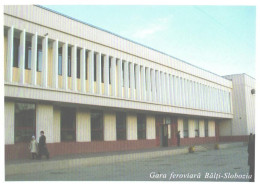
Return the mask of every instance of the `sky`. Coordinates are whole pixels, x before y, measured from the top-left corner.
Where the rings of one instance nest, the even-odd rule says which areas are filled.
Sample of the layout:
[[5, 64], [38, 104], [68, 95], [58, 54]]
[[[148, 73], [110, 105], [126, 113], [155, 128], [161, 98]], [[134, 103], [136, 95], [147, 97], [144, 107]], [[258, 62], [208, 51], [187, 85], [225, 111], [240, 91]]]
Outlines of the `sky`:
[[255, 78], [256, 40], [256, 10], [254, 6], [176, 6], [170, 5], [154, 6], [150, 5], [138, 6], [125, 6], [107, 5], [103, 6], [87, 5], [52, 5], [50, 6], [44, 5], [48, 8], [103, 29], [167, 54], [214, 73], [222, 76], [232, 74], [245, 73]]

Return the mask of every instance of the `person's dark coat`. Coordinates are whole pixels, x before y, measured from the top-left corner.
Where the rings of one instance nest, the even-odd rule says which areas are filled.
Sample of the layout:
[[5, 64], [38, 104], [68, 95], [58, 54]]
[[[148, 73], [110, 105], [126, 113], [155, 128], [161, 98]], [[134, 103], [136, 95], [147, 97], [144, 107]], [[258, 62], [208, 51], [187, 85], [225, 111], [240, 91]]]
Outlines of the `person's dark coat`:
[[46, 146], [46, 137], [43, 135], [41, 135], [39, 141], [38, 148], [39, 146], [39, 156], [44, 155], [48, 157], [49, 157], [49, 153]]

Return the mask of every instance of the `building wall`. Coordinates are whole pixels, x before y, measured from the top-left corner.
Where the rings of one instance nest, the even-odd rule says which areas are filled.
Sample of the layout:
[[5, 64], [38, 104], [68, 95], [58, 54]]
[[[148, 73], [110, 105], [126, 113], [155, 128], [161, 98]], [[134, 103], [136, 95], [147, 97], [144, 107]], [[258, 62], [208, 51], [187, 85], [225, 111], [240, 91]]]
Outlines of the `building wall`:
[[117, 137], [116, 136], [116, 114], [111, 112], [105, 112], [104, 115], [104, 141], [115, 141]]
[[205, 129], [204, 120], [200, 119], [199, 122], [199, 136], [201, 137], [205, 137]]
[[76, 141], [79, 142], [87, 142], [91, 141], [91, 117], [89, 112], [85, 110], [81, 110], [81, 109], [76, 111]]
[[156, 137], [156, 130], [155, 121], [155, 117], [150, 115], [147, 115], [146, 118], [146, 139], [155, 139]]
[[232, 134], [232, 120], [222, 120], [220, 121], [219, 122], [219, 132], [220, 136], [231, 136]]
[[137, 118], [136, 114], [132, 114], [128, 113], [126, 117], [126, 136], [127, 140], [137, 140]]
[[14, 144], [14, 128], [15, 130], [14, 125], [15, 127], [14, 122], [15, 121], [14, 118], [15, 110], [14, 103], [12, 102], [5, 101], [4, 107], [5, 119], [4, 118], [5, 122], [5, 144]]
[[211, 137], [215, 137], [215, 121], [213, 120], [209, 120], [208, 123], [208, 136]]
[[178, 121], [178, 131], [180, 131], [180, 137], [183, 138], [183, 119], [179, 118], [178, 117], [177, 123]]
[[195, 136], [195, 129], [194, 120], [193, 119], [189, 119], [188, 122], [189, 137], [190, 138], [194, 138]]

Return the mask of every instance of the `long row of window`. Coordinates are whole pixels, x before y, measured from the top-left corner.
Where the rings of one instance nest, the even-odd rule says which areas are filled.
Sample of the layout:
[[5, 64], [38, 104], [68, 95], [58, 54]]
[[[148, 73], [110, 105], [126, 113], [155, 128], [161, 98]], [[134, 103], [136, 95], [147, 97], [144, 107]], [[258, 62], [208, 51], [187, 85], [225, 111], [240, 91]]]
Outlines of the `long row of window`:
[[[188, 120], [186, 117], [183, 121], [183, 137], [185, 138], [189, 137], [189, 127]], [[197, 119], [195, 119], [195, 128], [194, 133], [195, 131], [195, 137], [200, 137], [200, 133], [199, 120]], [[204, 133], [205, 137], [208, 137], [208, 120], [204, 120]]]

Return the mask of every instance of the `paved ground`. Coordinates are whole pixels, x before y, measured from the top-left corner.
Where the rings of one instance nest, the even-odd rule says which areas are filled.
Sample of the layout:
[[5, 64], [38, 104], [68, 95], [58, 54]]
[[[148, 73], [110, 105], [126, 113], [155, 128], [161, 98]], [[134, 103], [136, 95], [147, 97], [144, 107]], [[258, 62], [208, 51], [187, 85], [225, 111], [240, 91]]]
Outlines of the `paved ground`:
[[[197, 152], [193, 154], [189, 154], [170, 156], [155, 158], [147, 160], [139, 160], [120, 163], [82, 167], [59, 170], [52, 170], [43, 172], [24, 175], [14, 175], [6, 176], [6, 181], [19, 181], [24, 180], [28, 181], [33, 180], [42, 181], [63, 180], [68, 181], [70, 180], [75, 181], [80, 180], [89, 181], [104, 180], [113, 181], [122, 180], [126, 181], [143, 180], [147, 181], [152, 180], [180, 181], [180, 180], [219, 181], [249, 181], [245, 179], [249, 169], [247, 165], [247, 146], [240, 147], [218, 150], [211, 150], [203, 152]], [[199, 178], [188, 178], [192, 176]], [[181, 177], [185, 175], [189, 177]], [[243, 177], [240, 175], [246, 175]]]

